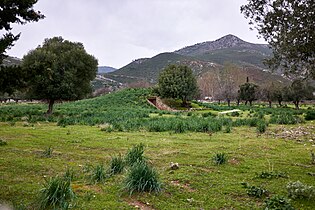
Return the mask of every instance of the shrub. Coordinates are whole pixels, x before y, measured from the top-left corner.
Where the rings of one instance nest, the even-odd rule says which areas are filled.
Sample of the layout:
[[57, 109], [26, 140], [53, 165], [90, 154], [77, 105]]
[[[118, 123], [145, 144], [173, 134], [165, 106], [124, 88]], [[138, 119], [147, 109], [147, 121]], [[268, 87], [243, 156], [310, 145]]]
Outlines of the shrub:
[[218, 153], [214, 155], [213, 158], [213, 162], [217, 165], [221, 165], [227, 162], [227, 155], [224, 153]]
[[290, 204], [290, 200], [289, 200], [286, 198], [285, 197], [277, 195], [267, 199], [265, 202], [265, 210], [294, 210], [295, 208]]
[[160, 192], [161, 190], [161, 184], [159, 180], [158, 179], [158, 175], [156, 171], [145, 162], [137, 162], [131, 167], [130, 171], [127, 176], [125, 182], [125, 186], [124, 188], [131, 194], [136, 191], [137, 192]]
[[109, 167], [109, 172], [111, 175], [116, 174], [118, 174], [122, 172], [125, 166], [125, 164], [124, 160], [119, 153], [119, 156], [115, 156], [111, 157], [110, 168]]
[[125, 161], [128, 166], [131, 166], [137, 162], [141, 162], [145, 161], [145, 157], [143, 156], [144, 150], [144, 144], [140, 143], [140, 144], [133, 146], [133, 148], [129, 150], [128, 151], [125, 158]]
[[304, 184], [299, 181], [295, 182], [292, 182], [288, 183], [287, 188], [289, 197], [294, 198], [292, 199], [302, 198], [306, 198], [308, 199], [315, 198], [315, 190], [313, 186], [311, 186]]
[[248, 195], [253, 197], [260, 198], [268, 194], [268, 191], [265, 189], [260, 187], [252, 186], [251, 186], [247, 183], [242, 183], [243, 187], [246, 188], [246, 191]]
[[40, 190], [39, 204], [41, 209], [46, 209], [50, 207], [54, 209], [67, 209], [72, 205], [70, 205], [73, 200], [74, 200], [75, 196], [75, 195], [71, 187], [71, 180], [56, 176], [56, 177], [51, 178], [45, 182], [43, 189]]
[[272, 115], [270, 119], [270, 123], [277, 124], [293, 124], [302, 123], [303, 121], [304, 120], [300, 117], [287, 112], [284, 112], [276, 115]]
[[91, 170], [90, 178], [92, 182], [96, 183], [103, 182], [106, 180], [107, 176], [106, 172], [105, 171], [104, 167], [101, 163], [100, 165], [98, 165]]
[[305, 120], [315, 120], [315, 111], [307, 111], [305, 116]]

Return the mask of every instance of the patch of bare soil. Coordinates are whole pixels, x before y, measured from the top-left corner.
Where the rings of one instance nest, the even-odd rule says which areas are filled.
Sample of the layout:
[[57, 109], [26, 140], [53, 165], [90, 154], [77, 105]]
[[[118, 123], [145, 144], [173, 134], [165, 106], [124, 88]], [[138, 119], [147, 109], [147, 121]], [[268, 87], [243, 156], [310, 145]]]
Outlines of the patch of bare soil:
[[151, 204], [147, 203], [144, 203], [140, 201], [134, 200], [136, 201], [128, 201], [128, 204], [131, 206], [135, 207], [136, 209], [145, 210], [154, 210], [154, 208], [149, 205]]
[[191, 187], [189, 183], [180, 183], [179, 180], [174, 180], [170, 182], [172, 183], [171, 184], [175, 186], [179, 187], [188, 191], [189, 192], [193, 192], [196, 190], [192, 188]]
[[270, 131], [267, 133], [266, 134], [274, 137], [275, 138], [285, 139], [290, 140], [303, 141], [307, 141], [315, 145], [315, 127], [313, 126], [305, 126], [291, 127], [289, 128], [284, 126], [280, 126], [280, 127], [274, 130], [275, 131]]

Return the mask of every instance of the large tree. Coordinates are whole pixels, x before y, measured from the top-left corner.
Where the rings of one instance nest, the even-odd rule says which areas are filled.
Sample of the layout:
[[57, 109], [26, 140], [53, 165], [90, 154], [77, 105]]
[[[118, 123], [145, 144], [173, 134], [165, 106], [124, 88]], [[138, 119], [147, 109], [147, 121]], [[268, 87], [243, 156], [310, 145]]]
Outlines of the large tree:
[[[40, 12], [33, 9], [33, 5], [37, 3], [38, 0], [2, 0], [0, 3], [0, 29], [3, 33], [0, 39], [0, 65], [4, 59], [6, 50], [13, 46], [14, 42], [19, 39], [20, 35], [21, 34], [15, 35], [11, 32], [12, 28], [12, 24], [25, 24], [28, 22], [37, 21], [45, 17]], [[7, 32], [3, 32], [4, 29]]]
[[96, 75], [98, 62], [93, 56], [88, 54], [81, 43], [70, 42], [60, 37], [55, 37], [50, 39], [46, 39], [42, 45], [31, 51], [23, 57], [22, 66], [27, 75], [27, 84], [31, 96], [35, 99], [46, 99], [49, 103], [47, 114], [52, 114], [53, 105], [56, 100], [76, 100], [84, 97], [91, 92], [91, 86], [90, 81], [94, 79]]
[[259, 87], [258, 86], [258, 85], [251, 83], [247, 82], [241, 85], [240, 86], [239, 93], [238, 91], [240, 100], [245, 100], [245, 104], [246, 106], [249, 101], [250, 105], [251, 106], [253, 101], [256, 100], [257, 100], [257, 92]]
[[274, 68], [283, 67], [286, 73], [293, 73], [301, 75], [305, 77], [311, 76], [310, 77], [315, 78], [315, 9], [315, 4], [314, 0], [248, 0], [247, 4], [241, 7], [241, 11], [250, 21], [249, 23], [254, 26], [265, 40], [270, 44], [273, 50], [274, 54], [273, 58], [269, 59], [267, 63]]
[[299, 79], [293, 81], [291, 85], [289, 87], [285, 88], [284, 96], [287, 101], [292, 101], [295, 106], [296, 109], [299, 109], [299, 105], [302, 100], [307, 99], [312, 99], [314, 98], [313, 94], [314, 88], [310, 85], [309, 85], [307, 81]]
[[179, 99], [181, 99], [183, 103], [183, 107], [187, 105], [187, 100], [191, 99], [196, 96], [197, 92], [198, 94], [198, 89], [196, 79], [192, 71], [189, 67], [181, 65], [170, 65], [167, 67], [160, 73], [158, 83], [158, 91], [161, 97]]

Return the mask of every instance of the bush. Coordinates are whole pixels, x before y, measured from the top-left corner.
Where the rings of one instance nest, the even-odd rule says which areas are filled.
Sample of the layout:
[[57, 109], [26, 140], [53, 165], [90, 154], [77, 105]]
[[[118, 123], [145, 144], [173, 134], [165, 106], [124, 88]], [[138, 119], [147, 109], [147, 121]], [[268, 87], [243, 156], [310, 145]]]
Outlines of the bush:
[[145, 162], [137, 162], [131, 167], [130, 171], [127, 176], [125, 182], [125, 189], [131, 194], [136, 191], [137, 192], [160, 192], [161, 190], [161, 184], [158, 179], [158, 175], [156, 171]]
[[277, 195], [267, 199], [265, 202], [265, 210], [294, 210], [295, 208], [290, 204], [290, 200], [289, 200], [286, 198], [285, 197]]
[[248, 195], [253, 197], [260, 198], [266, 195], [268, 195], [268, 191], [265, 189], [260, 187], [252, 186], [248, 185], [248, 183], [242, 183], [243, 187], [247, 189], [246, 190]]
[[109, 171], [109, 172], [111, 175], [118, 174], [122, 172], [125, 166], [125, 164], [124, 160], [119, 153], [119, 156], [115, 156], [111, 158], [110, 166]]
[[226, 163], [227, 161], [227, 155], [224, 153], [218, 153], [213, 156], [213, 161], [216, 165], [220, 165]]
[[306, 111], [305, 120], [315, 120], [315, 111], [308, 111], [307, 113]]
[[305, 198], [310, 199], [315, 198], [315, 190], [313, 186], [311, 186], [304, 184], [299, 181], [295, 182], [292, 182], [288, 183], [287, 188], [289, 197], [294, 198], [292, 199], [302, 198], [300, 199]]
[[92, 169], [90, 176], [91, 181], [95, 183], [104, 182], [106, 180], [107, 176], [107, 175], [105, 171], [104, 167], [101, 163], [100, 165], [98, 165]]
[[129, 150], [128, 151], [125, 158], [125, 161], [128, 166], [131, 166], [137, 162], [143, 162], [145, 161], [145, 157], [143, 156], [144, 150], [144, 144], [140, 143], [140, 144], [133, 146], [133, 148]]
[[287, 112], [284, 112], [276, 115], [272, 115], [270, 119], [270, 123], [275, 124], [293, 124], [302, 123], [303, 121], [304, 120], [300, 117]]
[[75, 195], [71, 187], [71, 180], [56, 176], [56, 177], [51, 178], [45, 182], [43, 189], [40, 190], [39, 204], [41, 209], [46, 209], [50, 207], [54, 209], [67, 209], [71, 206], [71, 202], [75, 199]]

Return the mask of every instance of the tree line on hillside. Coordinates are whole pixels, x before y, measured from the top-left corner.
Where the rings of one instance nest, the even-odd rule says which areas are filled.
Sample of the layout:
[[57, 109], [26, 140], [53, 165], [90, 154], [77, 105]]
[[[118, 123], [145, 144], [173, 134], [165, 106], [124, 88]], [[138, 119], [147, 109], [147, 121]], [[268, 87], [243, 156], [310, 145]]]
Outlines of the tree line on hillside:
[[[210, 83], [217, 79], [218, 85], [210, 98], [219, 101], [226, 101], [230, 107], [231, 101], [237, 101], [238, 106], [242, 100], [245, 105], [252, 105], [253, 101], [260, 100], [269, 102], [269, 107], [272, 107], [272, 102], [277, 101], [280, 107], [283, 101], [292, 101], [294, 104], [296, 109], [299, 109], [299, 105], [302, 100], [309, 100], [314, 99], [313, 93], [315, 90], [308, 82], [302, 79], [296, 79], [291, 84], [286, 86], [279, 83], [271, 83], [262, 87], [261, 87], [256, 84], [249, 82], [248, 77], [246, 82], [242, 84], [237, 88], [235, 88], [235, 81], [230, 74], [228, 74], [223, 70], [221, 77], [211, 78], [207, 77], [208, 81], [203, 81]], [[181, 99], [184, 107], [188, 106], [187, 101], [193, 99], [200, 98], [200, 91], [198, 88], [197, 81], [192, 71], [189, 67], [181, 65], [170, 65], [163, 70], [160, 75], [158, 84], [155, 90], [158, 95], [164, 98], [168, 98]], [[204, 88], [200, 84], [199, 88]]]

